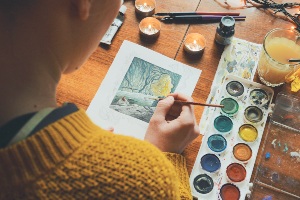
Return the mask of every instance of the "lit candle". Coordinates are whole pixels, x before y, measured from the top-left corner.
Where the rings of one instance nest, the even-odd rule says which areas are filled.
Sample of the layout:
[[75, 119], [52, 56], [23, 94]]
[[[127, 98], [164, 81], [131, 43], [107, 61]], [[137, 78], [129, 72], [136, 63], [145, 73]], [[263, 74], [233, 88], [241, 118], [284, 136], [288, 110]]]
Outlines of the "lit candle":
[[140, 23], [139, 27], [141, 36], [143, 36], [149, 39], [150, 38], [155, 38], [159, 36], [161, 27], [161, 23], [156, 18], [150, 17], [146, 17], [148, 18], [144, 18]]
[[204, 36], [200, 34], [196, 33], [192, 33], [188, 35], [187, 36], [184, 43], [184, 49], [187, 53], [192, 55], [204, 53], [203, 52], [206, 45], [206, 42]]
[[153, 7], [149, 5], [146, 4], [148, 3], [143, 3], [145, 4], [137, 5], [137, 9], [143, 12], [148, 12], [153, 10]]
[[143, 32], [148, 35], [152, 35], [157, 33], [158, 31], [159, 30], [151, 26], [151, 24], [149, 24], [148, 27], [144, 28]]
[[135, 3], [135, 10], [138, 15], [143, 17], [152, 16], [155, 12], [155, 8], [156, 4], [155, 0], [136, 0]]
[[188, 49], [192, 51], [199, 51], [203, 48], [196, 42], [198, 41], [194, 40], [193, 43], [189, 43], [185, 44]]

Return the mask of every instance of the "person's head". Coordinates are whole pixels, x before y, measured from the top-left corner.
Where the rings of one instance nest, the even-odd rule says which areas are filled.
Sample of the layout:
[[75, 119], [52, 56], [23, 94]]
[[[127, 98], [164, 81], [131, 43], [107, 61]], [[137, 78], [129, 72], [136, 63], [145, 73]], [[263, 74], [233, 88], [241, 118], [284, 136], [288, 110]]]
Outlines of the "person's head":
[[39, 66], [46, 64], [51, 65], [61, 72], [66, 73], [71, 72], [81, 66], [96, 48], [120, 8], [121, 0], [0, 0], [0, 26], [1, 30], [0, 37], [0, 54], [3, 54], [0, 58], [0, 65], [9, 66], [18, 66], [28, 67], [33, 64]]

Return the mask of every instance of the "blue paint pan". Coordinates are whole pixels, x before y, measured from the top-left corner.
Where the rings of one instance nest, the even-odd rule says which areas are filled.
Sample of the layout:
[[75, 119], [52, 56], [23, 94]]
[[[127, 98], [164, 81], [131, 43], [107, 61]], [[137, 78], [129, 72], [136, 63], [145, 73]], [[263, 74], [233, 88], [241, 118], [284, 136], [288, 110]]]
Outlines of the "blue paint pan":
[[220, 169], [221, 165], [221, 163], [218, 157], [214, 154], [205, 154], [201, 159], [200, 163], [202, 168], [206, 171], [212, 173], [216, 172]]
[[227, 146], [227, 142], [225, 138], [222, 135], [218, 134], [214, 134], [210, 136], [207, 141], [207, 144], [210, 150], [212, 150], [212, 151], [217, 153], [221, 153], [225, 150]]

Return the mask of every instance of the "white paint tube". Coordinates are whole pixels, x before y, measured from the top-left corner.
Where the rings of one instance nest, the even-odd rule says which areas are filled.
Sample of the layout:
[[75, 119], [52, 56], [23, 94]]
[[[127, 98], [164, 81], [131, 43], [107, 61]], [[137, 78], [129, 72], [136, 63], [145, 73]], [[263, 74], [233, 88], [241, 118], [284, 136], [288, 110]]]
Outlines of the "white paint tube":
[[117, 17], [115, 19], [112, 24], [109, 28], [100, 42], [101, 43], [107, 44], [110, 45], [112, 40], [116, 33], [123, 23], [125, 17], [124, 16], [127, 9], [128, 8], [124, 5], [122, 5], [119, 11], [119, 13]]

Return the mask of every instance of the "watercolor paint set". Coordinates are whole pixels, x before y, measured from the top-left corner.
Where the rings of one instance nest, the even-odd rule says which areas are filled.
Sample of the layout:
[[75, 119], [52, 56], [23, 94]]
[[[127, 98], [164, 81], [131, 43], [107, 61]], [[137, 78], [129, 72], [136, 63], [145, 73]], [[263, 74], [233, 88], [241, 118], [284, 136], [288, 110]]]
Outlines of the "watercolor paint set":
[[250, 180], [264, 130], [268, 115], [270, 111], [270, 106], [274, 93], [272, 89], [266, 86], [238, 77], [232, 75], [228, 75], [223, 83], [220, 93], [217, 98], [217, 103], [225, 106], [222, 108], [214, 108], [213, 114], [208, 122], [208, 126], [202, 140], [202, 143], [190, 176], [190, 184], [193, 196], [199, 199], [222, 200], [234, 200], [245, 199], [245, 195], [250, 194], [250, 189], [251, 185]]

